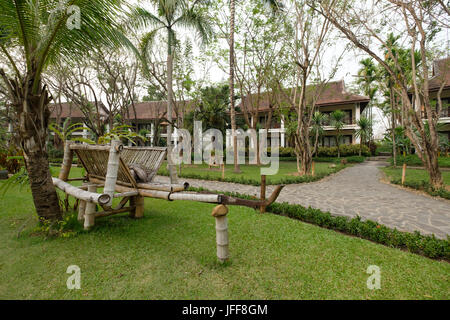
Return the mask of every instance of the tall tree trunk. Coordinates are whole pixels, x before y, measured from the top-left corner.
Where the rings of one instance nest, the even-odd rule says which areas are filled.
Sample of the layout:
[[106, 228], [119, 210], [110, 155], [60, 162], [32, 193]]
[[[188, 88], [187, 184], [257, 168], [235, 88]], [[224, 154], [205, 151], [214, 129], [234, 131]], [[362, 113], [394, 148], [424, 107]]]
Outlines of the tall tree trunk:
[[231, 117], [232, 135], [232, 139], [234, 155], [234, 173], [240, 173], [240, 170], [238, 160], [238, 155], [237, 142], [236, 129], [237, 131], [236, 122], [235, 104], [234, 93], [234, 73], [235, 67], [234, 62], [235, 64], [234, 55], [234, 44], [235, 22], [235, 0], [231, 0], [230, 3], [230, 76], [229, 80], [230, 86], [230, 105]]
[[32, 92], [32, 86], [35, 72], [31, 72], [22, 82], [15, 80], [8, 80], [2, 71], [2, 77], [11, 85], [10, 90], [13, 97], [15, 110], [18, 121], [18, 138], [24, 154], [25, 163], [29, 178], [35, 208], [40, 220], [49, 220], [54, 221], [62, 218], [61, 210], [58, 197], [54, 186], [49, 168], [46, 140], [48, 136], [48, 125], [50, 116], [50, 112], [48, 106], [51, 100], [46, 87], [38, 86], [36, 94]]
[[168, 161], [168, 166], [170, 177], [170, 182], [173, 184], [177, 183], [177, 173], [175, 165], [173, 164], [172, 155], [173, 149], [172, 138], [173, 124], [172, 126], [173, 118], [172, 120], [173, 106], [173, 56], [172, 47], [174, 39], [173, 39], [171, 30], [168, 28], [168, 44], [167, 67], [167, 89], [168, 93], [167, 110], [168, 127], [167, 132], [167, 145], [168, 153], [167, 157]]
[[391, 116], [392, 125], [392, 134], [393, 154], [393, 158], [394, 168], [398, 167], [397, 166], [397, 149], [396, 144], [395, 125], [395, 112], [394, 95], [392, 87], [390, 89], [390, 98], [391, 108], [391, 112], [392, 118]]

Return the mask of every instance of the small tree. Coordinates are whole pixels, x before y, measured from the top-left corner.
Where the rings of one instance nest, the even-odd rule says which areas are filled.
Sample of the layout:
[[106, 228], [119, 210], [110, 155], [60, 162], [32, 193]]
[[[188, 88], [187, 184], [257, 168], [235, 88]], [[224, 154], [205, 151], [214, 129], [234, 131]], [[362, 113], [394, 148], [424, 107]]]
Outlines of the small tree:
[[362, 154], [362, 145], [367, 143], [368, 138], [370, 138], [371, 134], [371, 120], [365, 117], [361, 117], [357, 122], [358, 128], [356, 131], [355, 136], [359, 138], [360, 138], [360, 145], [359, 156], [363, 155]]
[[335, 138], [338, 151], [338, 158], [340, 158], [340, 146], [342, 135], [342, 130], [345, 125], [344, 120], [346, 115], [344, 111], [340, 110], [335, 110], [335, 111], [331, 113], [330, 117], [331, 123], [331, 125], [335, 128], [336, 132]]
[[314, 148], [313, 155], [317, 156], [317, 152], [319, 144], [319, 139], [323, 136], [324, 130], [324, 126], [327, 120], [328, 120], [328, 116], [325, 114], [318, 111], [316, 112], [315, 112], [312, 118], [312, 122], [311, 133], [314, 138]]

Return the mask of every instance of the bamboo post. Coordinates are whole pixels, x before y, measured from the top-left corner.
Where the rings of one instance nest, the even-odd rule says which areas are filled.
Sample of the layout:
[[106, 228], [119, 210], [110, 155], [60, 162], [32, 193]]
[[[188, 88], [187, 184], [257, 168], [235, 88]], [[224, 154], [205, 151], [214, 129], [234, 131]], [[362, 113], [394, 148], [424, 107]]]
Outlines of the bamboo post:
[[137, 196], [136, 199], [136, 206], [135, 213], [134, 217], [137, 219], [145, 217], [144, 216], [144, 211], [145, 207], [144, 202], [145, 202], [145, 198], [140, 196]]
[[223, 163], [222, 166], [222, 178], [224, 181], [225, 177], [225, 163]]
[[[266, 175], [261, 175], [261, 191], [260, 193], [261, 201], [265, 201], [266, 199]], [[263, 204], [260, 208], [260, 213], [264, 213], [266, 212], [266, 208]]]
[[[96, 204], [92, 202], [87, 202], [86, 205], [85, 209], [84, 230], [88, 230], [95, 225], [95, 220]], [[88, 187], [88, 191], [91, 192], [96, 193], [97, 189], [97, 185], [89, 185]]]
[[215, 217], [216, 227], [215, 225], [216, 230], [216, 234], [217, 256], [221, 264], [229, 259], [229, 248], [228, 227], [227, 216], [228, 212], [228, 208], [224, 205], [219, 205], [214, 208], [212, 212], [212, 216]]
[[59, 175], [59, 179], [63, 181], [67, 181], [68, 179], [72, 164], [73, 158], [73, 152], [71, 148], [72, 141], [68, 140], [64, 142], [64, 155], [62, 164], [61, 169]]
[[[78, 221], [82, 222], [84, 220], [86, 208], [86, 201], [82, 200], [79, 200], [78, 215]], [[89, 188], [87, 183], [83, 183], [83, 187]]]
[[117, 140], [113, 140], [111, 143], [111, 146], [109, 154], [108, 164], [106, 177], [105, 182], [104, 193], [111, 196], [110, 202], [106, 205], [111, 207], [115, 191], [118, 173], [119, 167], [120, 151], [122, 147], [121, 141]]
[[405, 182], [406, 172], [407, 164], [405, 163], [403, 164], [402, 175], [402, 184], [403, 186]]
[[311, 171], [313, 178], [315, 175], [315, 162], [313, 160], [312, 164], [312, 168]]

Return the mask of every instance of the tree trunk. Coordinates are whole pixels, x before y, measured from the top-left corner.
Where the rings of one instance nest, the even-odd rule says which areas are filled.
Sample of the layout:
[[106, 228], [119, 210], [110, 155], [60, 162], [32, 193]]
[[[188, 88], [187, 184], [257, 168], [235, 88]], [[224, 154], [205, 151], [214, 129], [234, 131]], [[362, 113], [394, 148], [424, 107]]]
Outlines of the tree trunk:
[[234, 57], [234, 44], [235, 22], [235, 0], [231, 0], [230, 3], [230, 77], [229, 81], [230, 85], [230, 104], [231, 120], [232, 134], [232, 138], [234, 157], [234, 173], [240, 173], [240, 170], [238, 160], [238, 155], [237, 142], [236, 129], [237, 131], [236, 122], [235, 104], [234, 93], [234, 67], [235, 69], [234, 62], [235, 62]]
[[[35, 72], [31, 72], [23, 81], [9, 80], [7, 84], [11, 84], [10, 91], [14, 101], [14, 107], [18, 123], [18, 136], [24, 155], [25, 165], [28, 173], [33, 199], [37, 214], [41, 220], [58, 220], [62, 218], [61, 210], [56, 190], [53, 184], [49, 166], [46, 142], [48, 135], [48, 124], [50, 116], [50, 112], [48, 106], [51, 100], [46, 87], [38, 86], [37, 93], [33, 94], [32, 87]], [[4, 74], [1, 75], [5, 78]]]
[[397, 149], [396, 145], [395, 126], [395, 118], [394, 107], [395, 109], [394, 100], [394, 95], [392, 87], [391, 86], [390, 93], [391, 112], [392, 116], [391, 118], [392, 126], [392, 131], [391, 136], [392, 134], [393, 153], [393, 158], [394, 168], [398, 167], [397, 166]]
[[168, 121], [167, 140], [167, 147], [168, 153], [167, 157], [168, 161], [168, 167], [170, 176], [170, 180], [171, 184], [176, 184], [178, 179], [175, 165], [173, 164], [172, 157], [173, 148], [172, 139], [172, 133], [173, 127], [172, 123], [173, 103], [173, 60], [172, 47], [174, 39], [172, 37], [172, 33], [169, 29], [168, 36], [168, 44], [167, 67], [167, 80], [168, 98], [167, 117]]

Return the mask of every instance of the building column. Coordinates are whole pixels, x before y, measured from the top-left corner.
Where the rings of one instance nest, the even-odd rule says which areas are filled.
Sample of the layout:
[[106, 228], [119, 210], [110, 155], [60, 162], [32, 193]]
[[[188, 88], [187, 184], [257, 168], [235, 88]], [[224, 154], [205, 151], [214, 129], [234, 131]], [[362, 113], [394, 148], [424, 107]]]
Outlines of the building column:
[[151, 122], [151, 127], [150, 140], [150, 144], [153, 148], [154, 145], [155, 135], [155, 127], [154, 122]]
[[361, 110], [360, 103], [357, 103], [355, 106], [355, 119], [357, 123], [360, 119], [361, 117]]
[[175, 126], [174, 129], [174, 130], [172, 138], [174, 143], [174, 147], [176, 147], [178, 142], [178, 130]]
[[285, 122], [283, 114], [281, 117], [281, 147], [286, 147], [285, 144]]

